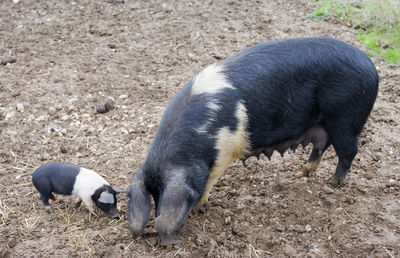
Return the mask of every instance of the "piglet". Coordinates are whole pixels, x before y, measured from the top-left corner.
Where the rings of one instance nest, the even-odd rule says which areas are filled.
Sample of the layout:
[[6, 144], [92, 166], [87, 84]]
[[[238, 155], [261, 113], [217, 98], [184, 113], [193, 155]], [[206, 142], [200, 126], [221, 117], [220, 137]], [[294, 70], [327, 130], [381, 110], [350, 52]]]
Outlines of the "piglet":
[[119, 219], [119, 214], [117, 208], [117, 200], [116, 195], [125, 191], [119, 190], [112, 187], [110, 185], [105, 179], [95, 172], [93, 171], [68, 162], [50, 162], [39, 167], [31, 174], [20, 175], [15, 178], [19, 179], [25, 176], [32, 176], [32, 181], [35, 187], [39, 192], [42, 200], [48, 211], [52, 209], [49, 203], [49, 199], [54, 200], [53, 192], [64, 195], [70, 195], [76, 198], [78, 205], [82, 200], [91, 212], [94, 210], [94, 205], [95, 205], [113, 218]]

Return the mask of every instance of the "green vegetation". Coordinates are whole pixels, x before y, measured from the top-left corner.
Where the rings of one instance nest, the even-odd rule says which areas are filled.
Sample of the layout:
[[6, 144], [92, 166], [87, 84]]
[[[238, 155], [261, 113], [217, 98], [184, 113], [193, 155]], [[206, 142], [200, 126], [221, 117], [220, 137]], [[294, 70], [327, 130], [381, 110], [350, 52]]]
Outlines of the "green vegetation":
[[314, 0], [317, 7], [314, 11], [306, 16], [315, 19], [323, 19], [334, 16], [342, 20], [356, 29], [360, 39], [370, 49], [369, 54], [381, 56], [385, 58], [388, 62], [400, 64], [400, 0]]

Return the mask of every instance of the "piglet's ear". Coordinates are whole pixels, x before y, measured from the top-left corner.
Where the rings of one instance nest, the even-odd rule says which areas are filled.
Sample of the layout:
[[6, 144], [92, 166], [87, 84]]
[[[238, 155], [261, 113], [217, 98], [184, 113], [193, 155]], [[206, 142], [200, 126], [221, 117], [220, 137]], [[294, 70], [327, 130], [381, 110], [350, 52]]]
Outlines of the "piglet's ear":
[[127, 193], [127, 190], [122, 190], [117, 188], [113, 188], [113, 190], [114, 190], [116, 194], [125, 193]]
[[98, 200], [99, 201], [103, 203], [114, 203], [114, 196], [111, 194], [105, 191], [103, 192], [102, 192]]

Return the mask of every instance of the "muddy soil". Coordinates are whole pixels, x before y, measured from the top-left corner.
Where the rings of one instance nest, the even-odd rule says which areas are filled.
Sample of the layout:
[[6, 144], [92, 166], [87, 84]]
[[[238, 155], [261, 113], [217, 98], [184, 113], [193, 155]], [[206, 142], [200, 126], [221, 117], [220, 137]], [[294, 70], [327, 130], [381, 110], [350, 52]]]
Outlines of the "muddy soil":
[[[122, 188], [129, 186], [130, 177], [144, 159], [164, 109], [171, 98], [186, 81], [207, 66], [239, 50], [260, 42], [282, 38], [322, 35], [334, 37], [367, 51], [354, 34], [354, 30], [335, 18], [323, 21], [315, 21], [304, 17], [313, 9], [309, 1], [261, 1], [257, 0], [241, 1], [222, 0], [218, 1], [178, 1], [174, 0], [154, 1], [66, 1], [2, 0], [0, 4], [0, 59], [15, 57], [17, 61], [0, 67], [0, 257], [70, 257], [81, 256], [134, 257], [138, 256], [157, 257], [227, 257], [231, 256], [266, 257], [400, 257], [400, 88], [399, 67], [387, 64], [381, 59], [373, 57], [381, 77], [379, 97], [360, 139], [360, 148], [344, 187], [332, 188], [325, 183], [333, 173], [337, 161], [333, 148], [329, 149], [314, 177], [297, 179], [295, 175], [307, 159], [311, 148], [284, 155], [274, 154], [271, 162], [265, 157], [249, 159], [245, 168], [240, 161], [233, 163], [224, 176], [212, 190], [209, 203], [190, 214], [180, 244], [168, 248], [158, 245], [153, 218], [139, 238], [133, 239], [127, 227], [127, 197], [119, 196], [118, 206], [122, 215], [121, 220], [111, 220], [99, 211], [90, 217], [86, 207], [75, 208], [71, 198], [60, 196], [51, 203], [56, 212], [47, 214], [29, 178], [15, 180], [16, 175], [32, 172], [37, 166], [50, 161], [70, 161], [95, 170], [106, 178], [112, 185]], [[111, 97], [115, 100], [114, 109], [100, 115], [95, 108]]]

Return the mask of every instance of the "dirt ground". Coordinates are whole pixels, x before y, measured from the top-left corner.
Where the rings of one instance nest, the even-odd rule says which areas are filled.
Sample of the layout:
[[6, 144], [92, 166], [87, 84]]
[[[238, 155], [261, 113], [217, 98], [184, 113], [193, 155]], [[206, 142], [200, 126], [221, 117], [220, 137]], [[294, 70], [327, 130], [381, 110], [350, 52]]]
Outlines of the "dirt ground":
[[[297, 179], [294, 175], [307, 159], [310, 148], [287, 154], [282, 158], [276, 152], [270, 162], [266, 157], [249, 159], [247, 167], [236, 161], [212, 190], [209, 203], [189, 216], [180, 245], [165, 247], [158, 245], [153, 218], [139, 238], [133, 239], [126, 224], [127, 198], [119, 195], [120, 220], [112, 220], [97, 210], [98, 216], [90, 217], [86, 207], [75, 208], [72, 198], [58, 196], [52, 204], [56, 212], [47, 214], [29, 177], [16, 181], [15, 175], [31, 172], [38, 166], [49, 161], [70, 161], [98, 172], [116, 187], [125, 188], [130, 184], [131, 175], [144, 159], [162, 114], [169, 100], [187, 80], [207, 66], [241, 49], [263, 41], [293, 37], [324, 35], [340, 39], [366, 51], [349, 26], [334, 18], [323, 21], [315, 21], [304, 17], [313, 9], [309, 1], [281, 0], [271, 1], [249, 0], [134, 1], [130, 0], [120, 3], [103, 0], [67, 1], [1, 0], [0, 5], [0, 60], [13, 55], [18, 61], [0, 67], [0, 257], [60, 257], [64, 256], [129, 257], [143, 256], [176, 257], [227, 257], [231, 256], [268, 257], [400, 257], [400, 68], [373, 57], [381, 78], [379, 96], [360, 140], [360, 148], [344, 188], [331, 188], [325, 183], [333, 173], [337, 161], [332, 147], [326, 154], [314, 177]], [[108, 113], [98, 114], [95, 107], [110, 98], [115, 98], [115, 108]]]

